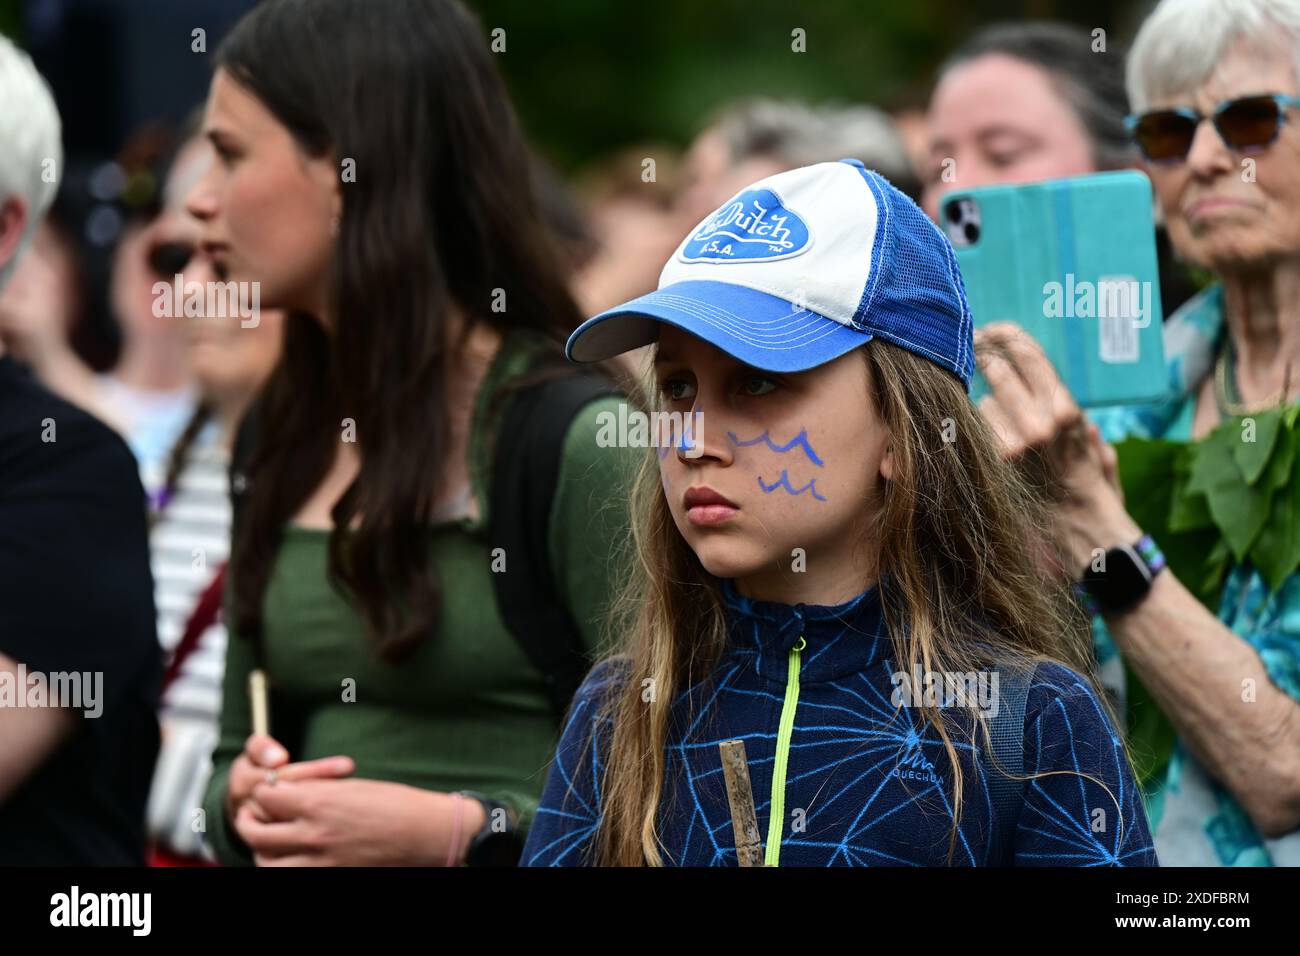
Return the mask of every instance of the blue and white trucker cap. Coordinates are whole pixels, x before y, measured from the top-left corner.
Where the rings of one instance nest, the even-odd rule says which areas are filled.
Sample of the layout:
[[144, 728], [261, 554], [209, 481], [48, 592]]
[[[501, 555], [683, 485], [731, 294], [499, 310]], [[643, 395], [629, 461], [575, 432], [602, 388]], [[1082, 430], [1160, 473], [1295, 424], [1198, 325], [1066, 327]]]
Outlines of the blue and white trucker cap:
[[773, 372], [797, 372], [820, 366], [877, 337], [917, 353], [955, 374], [968, 389], [973, 369], [972, 317], [951, 243], [912, 200], [858, 160], [848, 159], [785, 171], [754, 183], [716, 210], [687, 235], [663, 269], [657, 290], [586, 320], [569, 338], [565, 354], [576, 362], [598, 361], [656, 341], [660, 322], [669, 323], [699, 337], [752, 367]]

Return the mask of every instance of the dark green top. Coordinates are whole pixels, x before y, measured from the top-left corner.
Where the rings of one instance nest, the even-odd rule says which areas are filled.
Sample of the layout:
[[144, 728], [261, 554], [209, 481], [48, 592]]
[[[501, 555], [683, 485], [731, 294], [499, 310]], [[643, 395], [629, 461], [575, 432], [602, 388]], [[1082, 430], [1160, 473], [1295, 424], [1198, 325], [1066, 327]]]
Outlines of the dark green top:
[[[469, 449], [471, 486], [480, 516], [437, 524], [430, 532], [431, 559], [442, 588], [441, 626], [399, 665], [379, 661], [369, 649], [358, 611], [326, 582], [328, 531], [288, 527], [266, 590], [263, 625], [265, 661], [276, 713], [286, 702], [301, 719], [301, 747], [290, 752], [294, 762], [344, 753], [356, 760], [355, 776], [441, 791], [466, 789], [484, 793], [515, 809], [527, 829], [535, 812], [559, 731], [542, 679], [503, 624], [495, 600], [487, 531], [491, 448], [489, 398], [499, 387], [528, 369], [540, 341], [531, 332], [508, 333], [476, 398]], [[597, 447], [598, 414], [616, 410], [621, 399], [611, 396], [588, 404], [567, 432], [550, 522], [550, 559], [557, 586], [590, 651], [604, 636], [604, 615], [627, 567], [627, 491], [640, 451]], [[224, 815], [224, 798], [229, 770], [252, 730], [246, 679], [256, 665], [252, 641], [232, 632], [228, 644], [220, 738], [204, 802], [209, 841], [224, 864], [251, 864], [251, 857]]]

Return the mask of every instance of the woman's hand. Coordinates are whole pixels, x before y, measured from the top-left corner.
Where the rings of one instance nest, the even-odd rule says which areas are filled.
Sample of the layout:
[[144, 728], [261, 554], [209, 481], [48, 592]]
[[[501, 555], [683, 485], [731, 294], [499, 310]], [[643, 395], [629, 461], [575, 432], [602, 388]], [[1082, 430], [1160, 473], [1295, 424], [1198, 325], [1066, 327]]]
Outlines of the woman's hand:
[[[394, 783], [363, 779], [304, 779], [286, 782], [281, 779], [272, 784], [259, 783], [235, 820], [236, 830], [253, 851], [258, 866], [362, 866], [441, 865], [459, 863], [471, 838], [486, 822], [482, 805], [475, 800]], [[258, 819], [254, 804], [268, 815], [268, 820]]]
[[994, 323], [975, 331], [977, 361], [992, 391], [980, 401], [980, 410], [996, 435], [1004, 456], [1032, 468], [1047, 486], [1056, 505], [1058, 542], [1075, 575], [1088, 564], [1096, 550], [1134, 542], [1142, 533], [1125, 510], [1119, 490], [1115, 451], [1102, 441], [1094, 425], [1088, 422], [1036, 341], [1012, 323]]
[[254, 803], [250, 804], [255, 787], [274, 779], [291, 781], [315, 778], [335, 778], [349, 776], [355, 769], [354, 761], [348, 756], [337, 756], [290, 764], [287, 750], [270, 736], [253, 734], [246, 741], [245, 751], [232, 764], [228, 780], [225, 808], [228, 820], [236, 824], [241, 811], [247, 803], [249, 812], [258, 819], [267, 819], [264, 811]]

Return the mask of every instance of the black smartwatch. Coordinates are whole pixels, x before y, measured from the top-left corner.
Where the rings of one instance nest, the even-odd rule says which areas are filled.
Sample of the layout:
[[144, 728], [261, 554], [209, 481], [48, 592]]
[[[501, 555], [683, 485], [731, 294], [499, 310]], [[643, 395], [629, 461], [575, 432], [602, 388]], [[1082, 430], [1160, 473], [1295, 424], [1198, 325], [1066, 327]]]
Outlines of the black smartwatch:
[[1084, 570], [1077, 590], [1090, 613], [1117, 614], [1126, 611], [1137, 605], [1149, 592], [1156, 575], [1167, 566], [1164, 556], [1149, 535], [1143, 535], [1136, 544], [1116, 547], [1106, 551], [1098, 569], [1095, 562]]
[[463, 865], [473, 867], [513, 867], [518, 865], [524, 842], [520, 832], [517, 819], [509, 807], [483, 794], [471, 791], [458, 791], [462, 796], [477, 801], [483, 807], [486, 821], [468, 843]]

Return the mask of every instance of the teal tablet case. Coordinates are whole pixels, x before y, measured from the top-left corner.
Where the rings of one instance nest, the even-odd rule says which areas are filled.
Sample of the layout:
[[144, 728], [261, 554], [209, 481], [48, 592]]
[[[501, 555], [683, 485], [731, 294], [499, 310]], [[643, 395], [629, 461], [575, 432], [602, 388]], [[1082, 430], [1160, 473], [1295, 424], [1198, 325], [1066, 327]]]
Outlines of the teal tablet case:
[[[1135, 171], [1118, 171], [1024, 185], [983, 187], [951, 193], [944, 201], [941, 219], [953, 240], [976, 327], [995, 321], [1015, 321], [1039, 342], [1080, 406], [1098, 406], [1159, 401], [1167, 392], [1151, 187], [1145, 175]], [[971, 211], [973, 200], [978, 231], [953, 235], [954, 220]], [[978, 371], [972, 385], [973, 400], [988, 392], [988, 385]]]

